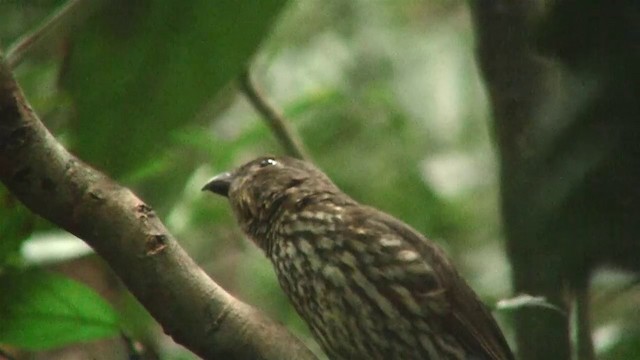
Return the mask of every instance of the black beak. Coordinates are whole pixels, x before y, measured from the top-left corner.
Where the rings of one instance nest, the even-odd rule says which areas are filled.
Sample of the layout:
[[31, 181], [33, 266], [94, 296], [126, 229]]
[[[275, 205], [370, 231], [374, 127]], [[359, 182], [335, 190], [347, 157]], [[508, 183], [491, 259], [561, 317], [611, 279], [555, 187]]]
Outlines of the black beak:
[[231, 183], [233, 179], [233, 175], [229, 172], [225, 172], [214, 177], [207, 182], [202, 189], [202, 191], [210, 191], [217, 194], [227, 197]]

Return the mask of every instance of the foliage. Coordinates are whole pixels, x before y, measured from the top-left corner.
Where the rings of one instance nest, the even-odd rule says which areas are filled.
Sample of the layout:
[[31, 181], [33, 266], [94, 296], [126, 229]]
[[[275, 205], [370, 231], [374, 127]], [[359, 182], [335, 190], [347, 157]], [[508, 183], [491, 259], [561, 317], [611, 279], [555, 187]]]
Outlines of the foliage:
[[59, 275], [35, 270], [18, 272], [4, 272], [0, 278], [0, 310], [0, 343], [9, 344], [31, 350], [40, 350], [62, 346], [77, 342], [89, 341], [106, 337], [118, 336], [120, 330], [118, 315], [105, 300], [88, 287]]

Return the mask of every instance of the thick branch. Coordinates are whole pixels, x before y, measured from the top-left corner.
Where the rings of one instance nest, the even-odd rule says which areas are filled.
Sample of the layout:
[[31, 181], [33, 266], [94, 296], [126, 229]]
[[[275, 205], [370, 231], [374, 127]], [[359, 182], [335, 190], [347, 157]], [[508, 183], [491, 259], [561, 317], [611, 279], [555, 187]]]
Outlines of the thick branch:
[[[558, 75], [553, 63], [541, 56], [536, 49], [536, 31], [544, 14], [545, 0], [510, 1], [506, 0], [472, 0], [470, 3], [475, 26], [478, 61], [490, 96], [494, 118], [494, 133], [498, 146], [501, 176], [502, 211], [515, 291], [544, 297], [554, 305], [568, 312], [570, 303], [565, 295], [565, 282], [560, 270], [566, 260], [559, 252], [546, 250], [553, 248], [553, 244], [545, 248], [550, 234], [541, 235], [537, 227], [546, 209], [537, 205], [550, 196], [540, 196], [543, 182], [554, 177], [544, 171], [552, 171], [547, 162], [538, 163], [542, 153], [540, 130], [544, 123], [540, 121], [539, 115], [557, 98], [555, 85]], [[516, 312], [516, 338], [521, 359], [570, 359], [570, 335], [568, 318], [560, 313], [533, 308], [523, 309]]]
[[128, 190], [82, 162], [64, 149], [41, 123], [27, 102], [0, 54], [0, 179], [9, 190], [34, 212], [81, 238], [106, 260], [130, 290], [151, 314], [176, 341], [206, 359], [310, 359], [315, 358], [300, 342], [282, 327], [267, 318], [255, 309], [235, 299], [210, 279], [187, 255], [149, 207]]
[[279, 111], [268, 102], [255, 86], [248, 71], [244, 71], [240, 77], [240, 86], [242, 91], [253, 106], [257, 112], [261, 114], [287, 153], [292, 156], [301, 159], [310, 160], [300, 140]]

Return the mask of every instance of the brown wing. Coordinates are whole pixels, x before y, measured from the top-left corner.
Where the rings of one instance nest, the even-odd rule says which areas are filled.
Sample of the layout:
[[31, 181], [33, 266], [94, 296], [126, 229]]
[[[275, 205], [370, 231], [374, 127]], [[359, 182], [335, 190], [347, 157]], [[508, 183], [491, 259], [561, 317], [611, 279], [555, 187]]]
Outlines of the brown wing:
[[482, 358], [501, 360], [512, 360], [514, 357], [499, 327], [489, 311], [449, 261], [448, 256], [435, 244], [430, 241], [406, 224], [384, 213], [375, 210], [376, 216], [368, 218], [368, 222], [377, 222], [385, 226], [416, 249], [420, 254], [433, 269], [444, 294], [443, 301], [447, 302], [444, 306], [448, 311], [443, 312], [442, 321], [442, 327], [447, 329], [449, 333], [456, 337], [471, 353]]

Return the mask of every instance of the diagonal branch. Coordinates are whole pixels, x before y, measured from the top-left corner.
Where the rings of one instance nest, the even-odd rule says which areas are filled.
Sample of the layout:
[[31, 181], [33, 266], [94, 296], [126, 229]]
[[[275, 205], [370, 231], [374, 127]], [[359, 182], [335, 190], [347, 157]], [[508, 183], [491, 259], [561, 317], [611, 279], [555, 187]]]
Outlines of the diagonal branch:
[[234, 298], [209, 278], [188, 256], [150, 208], [132, 193], [66, 151], [46, 129], [31, 108], [13, 77], [7, 64], [0, 53], [0, 181], [32, 211], [74, 234], [92, 246], [99, 255], [106, 260], [128, 288], [152, 315], [175, 340], [203, 358], [212, 359], [311, 359], [315, 357], [294, 336], [255, 309]]
[[240, 84], [241, 90], [258, 113], [262, 115], [280, 143], [288, 154], [299, 159], [310, 160], [300, 140], [294, 131], [290, 127], [280, 112], [267, 101], [257, 88], [251, 78], [249, 71], [245, 71], [240, 76]]

